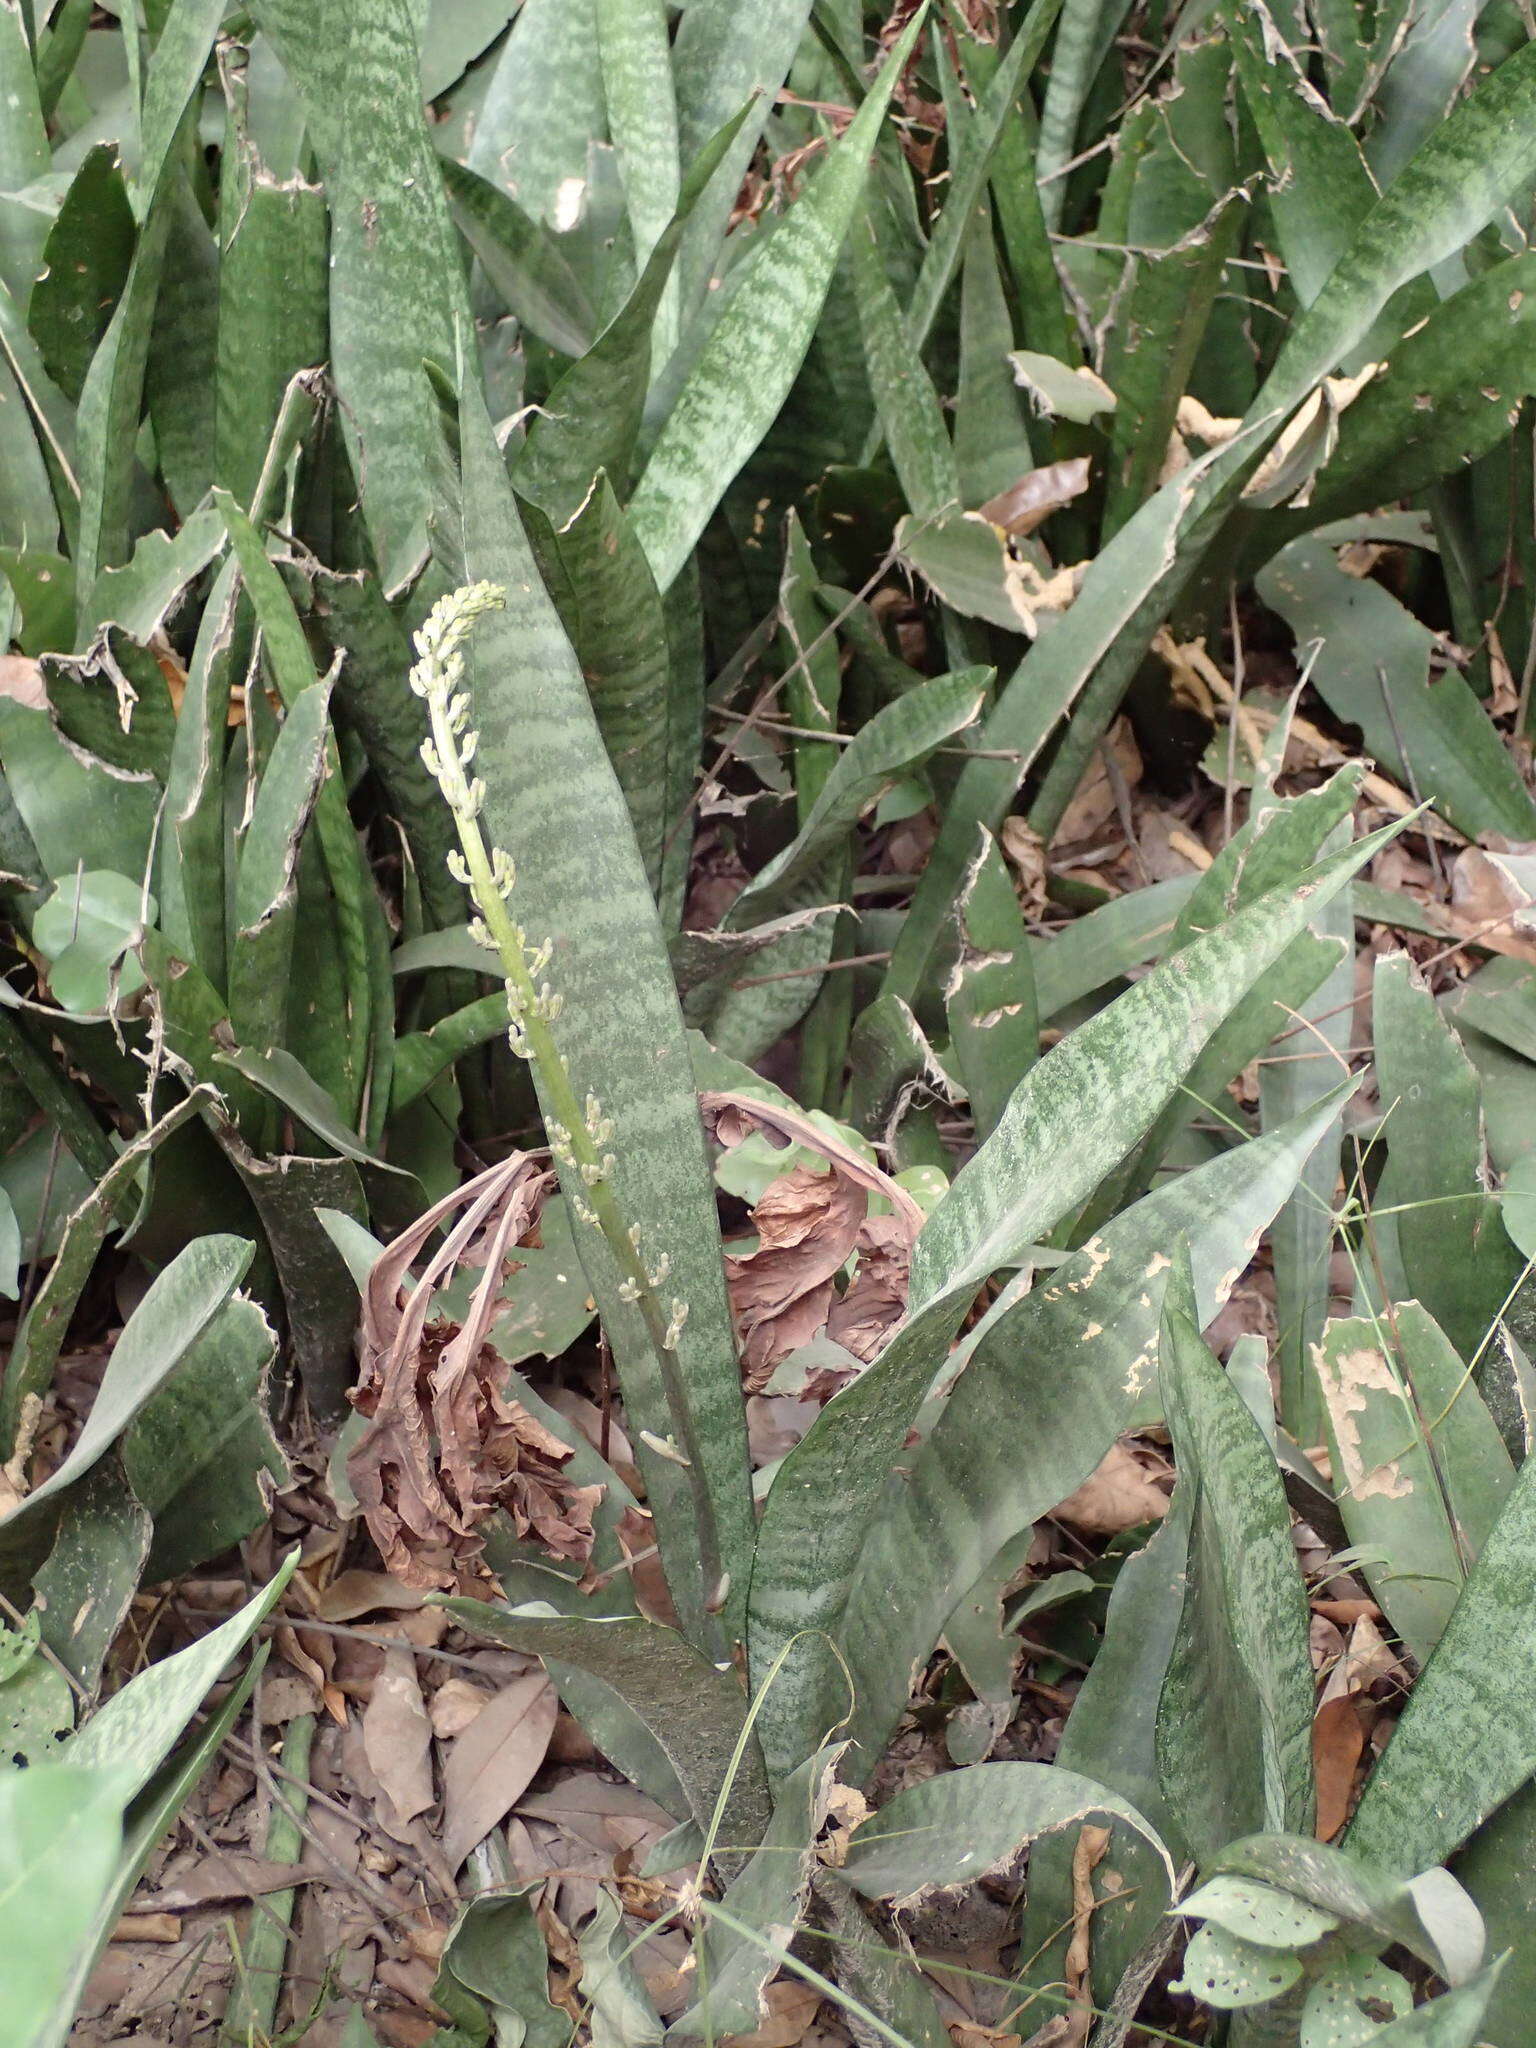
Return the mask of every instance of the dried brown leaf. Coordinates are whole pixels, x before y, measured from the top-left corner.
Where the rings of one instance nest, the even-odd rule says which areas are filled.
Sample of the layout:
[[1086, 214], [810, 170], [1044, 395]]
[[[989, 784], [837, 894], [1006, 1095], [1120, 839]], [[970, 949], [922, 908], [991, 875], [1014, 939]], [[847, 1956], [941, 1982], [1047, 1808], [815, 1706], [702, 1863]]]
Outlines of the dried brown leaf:
[[350, 1569], [339, 1574], [317, 1598], [315, 1610], [318, 1618], [331, 1622], [348, 1622], [381, 1610], [396, 1612], [420, 1608], [424, 1596], [421, 1590], [405, 1586], [397, 1579], [386, 1573], [360, 1569]]
[[441, 1837], [444, 1858], [455, 1870], [521, 1798], [545, 1757], [558, 1709], [556, 1690], [540, 1670], [519, 1678], [492, 1697], [449, 1751], [444, 1767], [444, 1807]]
[[430, 1760], [431, 1726], [423, 1700], [413, 1655], [402, 1650], [387, 1651], [361, 1722], [365, 1756], [393, 1810], [385, 1823], [403, 1829], [432, 1804], [435, 1797]]
[[[442, 1200], [390, 1244], [375, 1266], [365, 1290], [359, 1383], [352, 1402], [371, 1422], [348, 1459], [349, 1479], [388, 1570], [411, 1587], [439, 1587], [468, 1581], [482, 1546], [481, 1524], [496, 1508], [506, 1510], [520, 1536], [533, 1536], [554, 1555], [585, 1562], [593, 1541], [592, 1516], [602, 1489], [577, 1487], [563, 1477], [572, 1450], [504, 1392], [511, 1370], [485, 1341], [501, 1301], [504, 1270], [513, 1247], [533, 1234], [553, 1177], [519, 1153]], [[429, 1323], [436, 1288], [461, 1262], [482, 1268], [464, 1324]], [[400, 1294], [412, 1264], [435, 1230], [456, 1208], [463, 1211], [401, 1306]]]
[[469, 1680], [455, 1677], [447, 1680], [437, 1689], [432, 1698], [429, 1711], [433, 1731], [439, 1740], [450, 1740], [464, 1733], [485, 1708], [492, 1696], [490, 1692]]
[[751, 1394], [762, 1391], [779, 1360], [810, 1340], [826, 1323], [835, 1297], [834, 1278], [851, 1256], [868, 1202], [863, 1191], [836, 1173], [799, 1166], [770, 1184], [752, 1211], [760, 1242], [757, 1251], [726, 1259], [728, 1287], [742, 1343], [744, 1385]]
[[784, 1977], [766, 1986], [761, 2002], [765, 2009], [760, 2025], [751, 2033], [721, 2036], [720, 2048], [796, 2048], [810, 2028], [821, 2006], [822, 1995], [819, 1989], [796, 1978]]
[[1077, 457], [1033, 469], [1021, 477], [1019, 481], [978, 508], [981, 516], [1013, 539], [1031, 534], [1053, 513], [1073, 501], [1088, 489], [1091, 467], [1086, 457]]
[[[905, 1286], [894, 1318], [888, 1314], [903, 1250], [907, 1255], [924, 1219], [921, 1209], [903, 1188], [844, 1141], [799, 1112], [743, 1095], [716, 1091], [700, 1098], [707, 1129], [721, 1146], [732, 1147], [756, 1129], [821, 1152], [833, 1170], [826, 1174], [801, 1165], [769, 1185], [753, 1213], [760, 1248], [726, 1260], [728, 1286], [742, 1344], [744, 1385], [751, 1395], [762, 1391], [778, 1362], [819, 1333], [841, 1307], [834, 1280], [861, 1241], [868, 1247], [870, 1272], [843, 1321], [872, 1345], [905, 1306]], [[868, 1193], [879, 1193], [892, 1203], [893, 1216], [866, 1218]], [[857, 1347], [837, 1337], [852, 1352]]]
[[827, 1336], [868, 1364], [905, 1312], [910, 1287], [911, 1237], [896, 1217], [881, 1214], [865, 1217], [854, 1241], [859, 1260], [852, 1280], [840, 1299], [834, 1303], [827, 1322]]
[[1167, 1513], [1167, 1494], [1155, 1484], [1134, 1452], [1126, 1444], [1116, 1443], [1088, 1479], [1053, 1511], [1056, 1518], [1090, 1534], [1111, 1535], [1161, 1518]]

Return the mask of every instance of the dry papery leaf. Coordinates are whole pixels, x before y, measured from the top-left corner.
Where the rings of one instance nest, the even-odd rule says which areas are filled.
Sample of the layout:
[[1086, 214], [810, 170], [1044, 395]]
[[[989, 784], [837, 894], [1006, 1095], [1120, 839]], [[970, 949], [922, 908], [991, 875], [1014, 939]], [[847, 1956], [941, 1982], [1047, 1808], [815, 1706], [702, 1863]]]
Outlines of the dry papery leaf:
[[545, 1758], [558, 1711], [558, 1695], [541, 1669], [515, 1679], [490, 1699], [449, 1749], [444, 1768], [444, 1807], [441, 1837], [444, 1857], [455, 1870], [522, 1797]]
[[[1401, 1664], [1372, 1619], [1379, 1613], [1372, 1602], [1316, 1602], [1311, 1624], [1311, 1645], [1314, 1663], [1328, 1674], [1313, 1718], [1312, 1743], [1317, 1785], [1316, 1833], [1320, 1840], [1330, 1841], [1341, 1831], [1350, 1814], [1358, 1772], [1368, 1735], [1379, 1717], [1379, 1706], [1371, 1697], [1371, 1688], [1384, 1682], [1396, 1690], [1405, 1682]], [[1331, 1618], [1319, 1609], [1347, 1610], [1358, 1605], [1371, 1609], [1354, 1616], [1347, 1642], [1336, 1622], [1347, 1617], [1336, 1612]]]
[[1077, 457], [1030, 470], [1019, 481], [978, 508], [981, 516], [1013, 539], [1033, 533], [1051, 515], [1087, 491], [1091, 467], [1086, 457]]
[[383, 1818], [397, 1833], [433, 1804], [435, 1795], [431, 1767], [431, 1725], [424, 1703], [413, 1656], [404, 1650], [387, 1650], [362, 1719], [363, 1744], [368, 1762], [394, 1811]]
[[1471, 846], [1458, 854], [1451, 872], [1451, 921], [1456, 930], [1481, 947], [1514, 958], [1536, 962], [1536, 936], [1532, 930], [1536, 909], [1521, 872], [1510, 868], [1500, 858], [1501, 853], [1528, 857], [1536, 848], [1525, 842], [1500, 841], [1488, 850]]
[[[707, 1130], [727, 1150], [756, 1130], [821, 1152], [831, 1172], [798, 1166], [771, 1183], [752, 1212], [760, 1246], [751, 1253], [726, 1257], [727, 1282], [742, 1348], [743, 1383], [749, 1395], [762, 1392], [780, 1361], [822, 1331], [866, 1362], [905, 1308], [911, 1247], [923, 1222], [922, 1211], [905, 1190], [856, 1151], [800, 1113], [753, 1097], [720, 1091], [700, 1097]], [[846, 1293], [839, 1296], [834, 1281], [857, 1248], [860, 1265]], [[893, 1215], [867, 1216], [867, 1196], [876, 1191], [892, 1201]], [[841, 1382], [834, 1376], [820, 1392], [829, 1396]]]
[[1113, 1535], [1163, 1517], [1167, 1512], [1168, 1496], [1156, 1483], [1141, 1460], [1126, 1443], [1115, 1443], [1089, 1478], [1053, 1511], [1055, 1518], [1091, 1535]]
[[[413, 1587], [440, 1587], [472, 1582], [485, 1518], [499, 1507], [509, 1514], [520, 1536], [533, 1535], [552, 1554], [584, 1563], [592, 1550], [592, 1516], [602, 1488], [574, 1486], [563, 1475], [572, 1450], [504, 1392], [510, 1369], [485, 1341], [501, 1298], [504, 1268], [512, 1249], [532, 1233], [554, 1177], [519, 1152], [438, 1202], [387, 1247], [370, 1274], [363, 1301], [360, 1378], [350, 1399], [371, 1422], [348, 1458], [348, 1475], [368, 1526], [389, 1571]], [[428, 1323], [437, 1288], [471, 1256], [483, 1267], [464, 1324]], [[400, 1295], [410, 1268], [437, 1228], [456, 1211], [462, 1211], [401, 1305]]]
[[815, 2019], [822, 2001], [822, 1993], [799, 1978], [782, 1977], [767, 1985], [762, 2001], [766, 2009], [759, 2027], [750, 2033], [722, 2037], [718, 2048], [796, 2048]]

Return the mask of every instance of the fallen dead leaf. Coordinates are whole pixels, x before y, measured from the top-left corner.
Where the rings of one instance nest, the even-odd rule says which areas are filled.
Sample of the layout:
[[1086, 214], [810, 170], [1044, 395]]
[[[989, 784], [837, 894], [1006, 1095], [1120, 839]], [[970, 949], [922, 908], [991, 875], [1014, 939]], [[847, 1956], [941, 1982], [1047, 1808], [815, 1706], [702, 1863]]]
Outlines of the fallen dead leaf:
[[1044, 910], [1047, 900], [1047, 870], [1046, 849], [1039, 836], [1022, 816], [1010, 815], [1001, 824], [999, 839], [1003, 851], [1018, 877], [1022, 906], [1027, 916], [1037, 916]]
[[1128, 1445], [1119, 1443], [1113, 1445], [1092, 1475], [1054, 1510], [1054, 1517], [1090, 1534], [1113, 1535], [1165, 1516], [1169, 1500]]
[[1030, 470], [1019, 481], [978, 508], [980, 516], [1013, 539], [1032, 534], [1053, 513], [1073, 501], [1088, 489], [1091, 465], [1086, 457], [1077, 457]]
[[391, 1805], [395, 1822], [402, 1829], [434, 1803], [430, 1756], [431, 1726], [422, 1697], [413, 1657], [403, 1650], [387, 1651], [362, 1718], [362, 1734], [366, 1759]]
[[[1117, 815], [1118, 801], [1113, 777], [1105, 757], [1105, 743], [1094, 750], [1093, 758], [1070, 802], [1053, 837], [1053, 847], [1073, 846], [1095, 839]], [[1143, 762], [1128, 720], [1122, 718], [1116, 721], [1106, 738], [1107, 750], [1126, 789], [1134, 789], [1141, 782]]]
[[1324, 1701], [1315, 1714], [1312, 1731], [1312, 1746], [1316, 1780], [1316, 1836], [1320, 1841], [1331, 1842], [1349, 1818], [1356, 1773], [1365, 1743], [1365, 1732], [1352, 1695], [1342, 1693]]
[[387, 1573], [358, 1569], [349, 1569], [339, 1574], [316, 1599], [317, 1618], [332, 1622], [348, 1622], [379, 1610], [404, 1611], [420, 1607], [424, 1597], [422, 1589], [405, 1586], [396, 1578]]
[[444, 1806], [441, 1836], [444, 1858], [455, 1870], [522, 1797], [545, 1757], [559, 1705], [555, 1688], [540, 1670], [513, 1680], [488, 1702], [465, 1731], [455, 1739], [444, 1764]]
[[1091, 1874], [1106, 1853], [1112, 1832], [1104, 1826], [1088, 1823], [1081, 1826], [1074, 1846], [1071, 1869], [1073, 1912], [1072, 1932], [1064, 1962], [1064, 1977], [1072, 2011], [1060, 2016], [1072, 2022], [1070, 2031], [1062, 2036], [1063, 2048], [1083, 2048], [1093, 2021], [1091, 1969], [1091, 1939], [1096, 1902]]
[[466, 1679], [452, 1678], [442, 1683], [433, 1696], [429, 1710], [433, 1731], [439, 1740], [450, 1740], [464, 1733], [487, 1705], [492, 1696], [490, 1692]]
[[794, 2048], [805, 2036], [820, 2009], [822, 1994], [817, 1988], [799, 1979], [784, 1977], [776, 1980], [767, 1986], [761, 2000], [766, 2009], [759, 2027], [750, 2033], [722, 2036], [719, 2048]]

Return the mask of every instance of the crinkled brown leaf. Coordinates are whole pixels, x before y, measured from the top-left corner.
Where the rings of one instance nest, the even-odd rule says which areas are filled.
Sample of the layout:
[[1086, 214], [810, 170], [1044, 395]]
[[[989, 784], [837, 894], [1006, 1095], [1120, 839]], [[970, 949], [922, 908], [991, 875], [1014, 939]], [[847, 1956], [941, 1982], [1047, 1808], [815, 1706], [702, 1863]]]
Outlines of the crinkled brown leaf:
[[851, 1256], [868, 1201], [863, 1191], [838, 1174], [800, 1166], [768, 1185], [752, 1214], [760, 1239], [758, 1250], [726, 1259], [727, 1284], [742, 1339], [743, 1382], [749, 1392], [761, 1392], [778, 1361], [810, 1340], [826, 1323], [835, 1298], [834, 1278]]
[[[439, 1202], [388, 1247], [373, 1269], [364, 1296], [360, 1378], [352, 1402], [371, 1422], [348, 1459], [350, 1483], [387, 1568], [410, 1586], [445, 1586], [462, 1582], [482, 1547], [481, 1523], [496, 1509], [506, 1510], [520, 1536], [532, 1536], [554, 1555], [585, 1562], [593, 1542], [592, 1516], [602, 1489], [572, 1485], [563, 1474], [573, 1452], [505, 1392], [510, 1369], [485, 1341], [499, 1303], [508, 1253], [534, 1230], [553, 1177], [518, 1153]], [[482, 1269], [463, 1325], [428, 1322], [437, 1288], [458, 1266], [473, 1259]], [[401, 1290], [412, 1264], [437, 1228], [456, 1208], [462, 1212], [401, 1306]]]
[[[847, 1143], [797, 1111], [753, 1097], [721, 1091], [700, 1097], [707, 1130], [727, 1149], [757, 1130], [820, 1152], [832, 1168], [830, 1174], [799, 1166], [769, 1185], [752, 1214], [760, 1242], [757, 1251], [726, 1259], [727, 1279], [742, 1346], [744, 1386], [755, 1395], [766, 1386], [777, 1363], [824, 1330], [862, 1361], [872, 1356], [881, 1335], [904, 1312], [910, 1251], [924, 1214], [906, 1190]], [[834, 1279], [857, 1248], [862, 1256], [848, 1294], [839, 1297]], [[867, 1195], [876, 1192], [890, 1201], [894, 1214], [867, 1218]]]
[[909, 1291], [912, 1238], [902, 1221], [892, 1215], [868, 1215], [859, 1228], [855, 1245], [859, 1260], [851, 1283], [832, 1309], [827, 1322], [827, 1335], [865, 1363], [872, 1361], [887, 1336], [904, 1315]]

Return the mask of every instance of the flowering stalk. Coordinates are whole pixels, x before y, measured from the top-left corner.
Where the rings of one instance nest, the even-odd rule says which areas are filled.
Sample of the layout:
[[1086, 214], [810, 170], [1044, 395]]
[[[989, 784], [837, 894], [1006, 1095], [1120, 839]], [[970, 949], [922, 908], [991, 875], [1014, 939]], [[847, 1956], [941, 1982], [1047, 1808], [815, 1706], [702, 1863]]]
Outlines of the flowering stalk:
[[512, 1051], [530, 1063], [538, 1074], [552, 1156], [567, 1169], [569, 1198], [580, 1219], [600, 1230], [621, 1272], [620, 1299], [638, 1306], [656, 1358], [674, 1434], [664, 1442], [642, 1432], [653, 1451], [686, 1469], [694, 1498], [709, 1610], [716, 1613], [726, 1597], [713, 1512], [677, 1353], [689, 1306], [674, 1296], [664, 1308], [660, 1294], [670, 1267], [665, 1251], [651, 1264], [642, 1253], [640, 1228], [627, 1225], [612, 1186], [614, 1125], [590, 1091], [581, 1103], [552, 1030], [563, 1001], [545, 977], [553, 949], [550, 940], [533, 942], [510, 909], [517, 873], [509, 852], [487, 846], [479, 821], [486, 791], [483, 780], [472, 773], [479, 735], [468, 727], [470, 700], [463, 688], [463, 646], [478, 617], [505, 604], [501, 588], [481, 581], [439, 599], [414, 637], [418, 658], [410, 673], [411, 688], [427, 705], [431, 737], [422, 744], [422, 757], [452, 811], [461, 848], [447, 859], [452, 877], [468, 889], [477, 910], [470, 932], [502, 965]]

